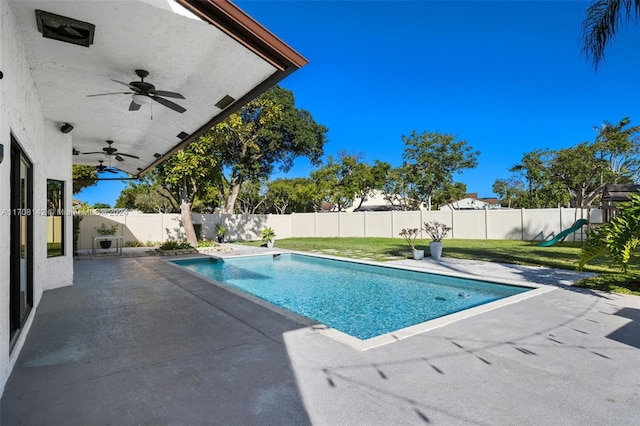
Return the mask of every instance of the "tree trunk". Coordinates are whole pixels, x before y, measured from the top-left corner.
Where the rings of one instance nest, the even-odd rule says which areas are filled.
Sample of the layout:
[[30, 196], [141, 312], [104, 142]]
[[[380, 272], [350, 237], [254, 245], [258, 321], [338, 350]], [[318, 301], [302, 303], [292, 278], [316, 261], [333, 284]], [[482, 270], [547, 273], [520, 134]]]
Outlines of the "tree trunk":
[[367, 195], [366, 192], [362, 194], [360, 194], [360, 201], [358, 205], [353, 211], [360, 211], [360, 209], [362, 206], [366, 196]]
[[187, 194], [186, 185], [185, 183], [180, 190], [180, 203], [181, 219], [183, 227], [184, 228], [187, 242], [193, 247], [197, 247], [198, 244], [193, 224], [191, 211], [191, 207], [192, 203]]
[[232, 179], [230, 184], [229, 195], [223, 208], [221, 213], [233, 214], [236, 201], [240, 191], [241, 187], [241, 182]]

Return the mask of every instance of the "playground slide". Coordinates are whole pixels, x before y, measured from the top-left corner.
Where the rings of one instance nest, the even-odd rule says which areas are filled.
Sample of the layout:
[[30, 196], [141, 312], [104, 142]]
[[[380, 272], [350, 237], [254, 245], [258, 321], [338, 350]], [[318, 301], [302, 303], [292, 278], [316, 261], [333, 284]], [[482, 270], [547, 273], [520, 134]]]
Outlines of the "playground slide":
[[548, 247], [553, 245], [557, 242], [563, 239], [570, 234], [579, 230], [583, 226], [588, 223], [586, 219], [579, 219], [569, 228], [561, 232], [552, 239], [547, 241], [544, 241], [539, 244], [540, 247]]

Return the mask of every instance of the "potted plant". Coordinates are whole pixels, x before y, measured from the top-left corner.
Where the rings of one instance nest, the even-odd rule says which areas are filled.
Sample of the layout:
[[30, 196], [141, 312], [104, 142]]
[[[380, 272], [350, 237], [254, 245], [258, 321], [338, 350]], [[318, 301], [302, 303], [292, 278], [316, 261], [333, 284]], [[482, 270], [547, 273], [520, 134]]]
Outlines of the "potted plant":
[[217, 239], [218, 243], [223, 243], [226, 235], [227, 231], [226, 227], [219, 223], [218, 222], [215, 226], [215, 232]]
[[404, 228], [400, 231], [399, 235], [404, 238], [409, 245], [412, 250], [414, 259], [419, 260], [423, 259], [424, 255], [424, 250], [420, 250], [416, 249], [415, 245], [415, 241], [421, 229], [415, 228], [410, 228], [406, 229]]
[[268, 248], [272, 248], [274, 245], [274, 239], [276, 235], [274, 231], [271, 227], [265, 227], [261, 232], [261, 239], [266, 242], [266, 244]]
[[[115, 235], [118, 229], [118, 224], [108, 225], [103, 223], [98, 227], [94, 228], [98, 234], [102, 236]], [[111, 247], [112, 241], [110, 240], [100, 240], [100, 245], [102, 249], [107, 249]]]
[[442, 241], [447, 235], [452, 228], [444, 224], [434, 221], [424, 223], [425, 227], [425, 231], [428, 233], [432, 240], [430, 244], [430, 251], [431, 257], [438, 261], [441, 257], [442, 253]]

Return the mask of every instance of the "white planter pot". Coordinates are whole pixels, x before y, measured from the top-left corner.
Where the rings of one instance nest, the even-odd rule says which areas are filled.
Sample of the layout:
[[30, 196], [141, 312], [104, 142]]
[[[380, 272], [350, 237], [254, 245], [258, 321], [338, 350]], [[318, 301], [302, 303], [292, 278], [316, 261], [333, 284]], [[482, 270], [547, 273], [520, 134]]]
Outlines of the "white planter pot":
[[268, 240], [267, 243], [267, 247], [269, 248], [273, 248], [275, 243], [275, 241], [273, 240]]
[[424, 258], [424, 250], [413, 249], [413, 258], [416, 260], [420, 260]]
[[440, 260], [442, 253], [442, 242], [431, 242], [430, 245], [430, 249], [431, 257], [436, 260]]

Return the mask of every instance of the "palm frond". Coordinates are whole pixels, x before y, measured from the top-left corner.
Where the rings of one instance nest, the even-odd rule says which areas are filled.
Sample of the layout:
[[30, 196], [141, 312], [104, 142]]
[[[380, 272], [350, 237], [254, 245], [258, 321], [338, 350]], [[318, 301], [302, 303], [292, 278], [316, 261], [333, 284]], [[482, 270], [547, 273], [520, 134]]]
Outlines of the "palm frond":
[[584, 44], [583, 52], [593, 64], [595, 69], [604, 61], [604, 55], [605, 49], [610, 41], [614, 38], [620, 26], [624, 21], [637, 20], [640, 15], [640, 0], [598, 0], [589, 6], [586, 12], [586, 16], [582, 24], [582, 36]]
[[628, 203], [621, 203], [618, 207], [618, 214], [609, 222], [602, 224], [590, 233], [586, 243], [581, 252], [578, 269], [582, 269], [586, 263], [608, 252], [613, 262], [617, 265], [621, 267], [622, 271], [626, 273], [628, 269], [628, 263], [633, 253], [640, 244], [640, 196], [634, 194], [630, 194]]

